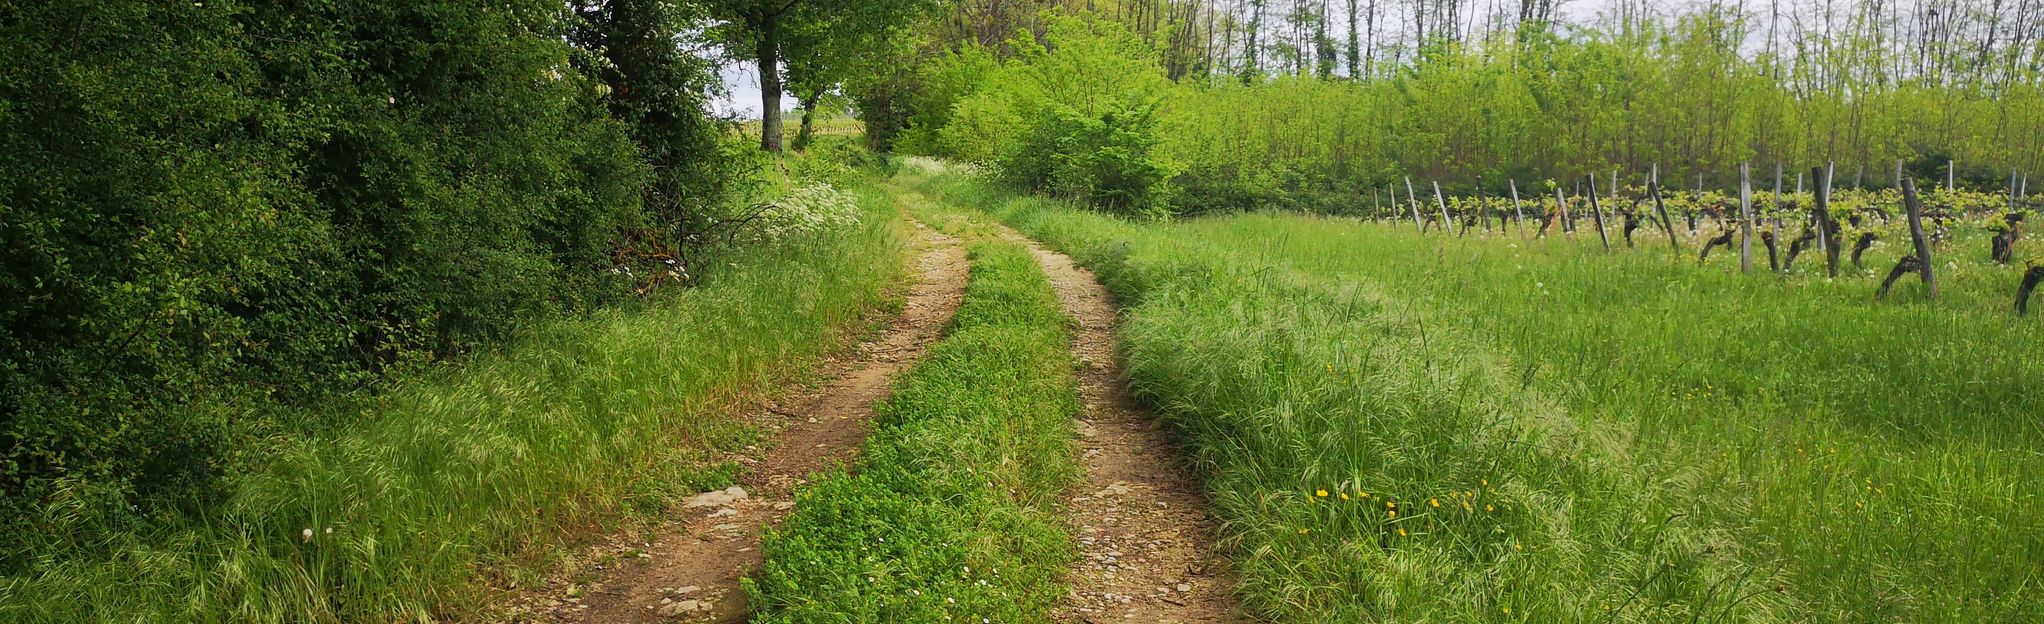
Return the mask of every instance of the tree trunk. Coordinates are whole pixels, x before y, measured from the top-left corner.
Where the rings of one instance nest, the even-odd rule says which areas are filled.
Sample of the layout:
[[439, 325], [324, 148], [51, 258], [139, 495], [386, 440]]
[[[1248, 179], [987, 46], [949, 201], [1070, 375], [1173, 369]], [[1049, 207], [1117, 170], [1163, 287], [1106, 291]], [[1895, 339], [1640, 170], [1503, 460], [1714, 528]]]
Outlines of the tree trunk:
[[803, 110], [797, 135], [792, 146], [799, 151], [805, 149], [813, 139], [814, 122], [816, 115], [816, 107], [820, 104], [821, 94], [799, 96], [798, 102]]
[[782, 100], [784, 92], [779, 66], [780, 58], [778, 25], [779, 15], [759, 15], [758, 20], [758, 64], [762, 97], [761, 146], [764, 151], [779, 152], [783, 150]]

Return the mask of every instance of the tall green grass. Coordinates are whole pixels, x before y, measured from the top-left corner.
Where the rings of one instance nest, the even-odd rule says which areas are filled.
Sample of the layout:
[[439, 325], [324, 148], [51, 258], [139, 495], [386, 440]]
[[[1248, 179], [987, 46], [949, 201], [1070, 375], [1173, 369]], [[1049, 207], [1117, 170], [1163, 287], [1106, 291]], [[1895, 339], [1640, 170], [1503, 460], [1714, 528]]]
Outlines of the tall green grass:
[[[2041, 527], [2033, 484], [2039, 472], [2037, 390], [2039, 329], [1967, 295], [1937, 306], [1869, 302], [1867, 283], [1806, 277], [1740, 276], [1633, 255], [1606, 259], [1575, 244], [1425, 239], [1398, 228], [1294, 217], [1246, 216], [1144, 226], [996, 192], [955, 176], [937, 175], [925, 189], [981, 206], [1097, 270], [1128, 307], [1122, 339], [1131, 384], [1184, 434], [1202, 465], [1251, 609], [1278, 621], [2037, 621]], [[1962, 264], [1948, 290], [1975, 279]]]
[[739, 253], [705, 276], [701, 285], [645, 305], [550, 324], [506, 350], [403, 382], [372, 400], [336, 406], [336, 434], [272, 440], [264, 470], [237, 478], [226, 503], [152, 528], [113, 533], [97, 543], [60, 545], [44, 551], [110, 552], [110, 557], [39, 561], [32, 575], [0, 579], [0, 620], [32, 622], [378, 622], [458, 620], [487, 599], [495, 574], [519, 574], [567, 537], [606, 525], [629, 513], [656, 511], [676, 495], [724, 484], [736, 467], [711, 461], [756, 437], [727, 414], [734, 399], [768, 390], [828, 351], [901, 281], [905, 248], [893, 202], [875, 189], [862, 192], [863, 223], [849, 230]]
[[1068, 322], [1035, 260], [1017, 244], [984, 242], [972, 245], [972, 275], [965, 299], [946, 336], [894, 384], [892, 396], [879, 407], [877, 423], [857, 472], [833, 474], [797, 491], [797, 511], [762, 540], [767, 566], [748, 586], [757, 609], [755, 621], [775, 623], [908, 622], [1044, 622], [1067, 590], [1060, 580], [1075, 551], [1058, 515], [1064, 490], [1078, 478], [1072, 420], [1078, 409]]
[[[1200, 239], [1322, 274], [1383, 283], [1436, 311], [1436, 318], [1519, 354], [1542, 388], [1586, 423], [1617, 424], [1648, 471], [1694, 482], [1684, 490], [1699, 501], [1689, 513], [1738, 531], [1749, 548], [1785, 569], [1785, 579], [1822, 619], [1971, 622], [2044, 620], [2044, 488], [2030, 487], [2044, 477], [2044, 364], [2044, 324], [2013, 317], [2007, 305], [2018, 271], [1986, 263], [1985, 242], [1968, 239], [1942, 248], [1943, 300], [1925, 305], [1919, 285], [1900, 287], [1886, 303], [1871, 300], [1878, 278], [1867, 274], [1823, 280], [1815, 262], [1798, 275], [1739, 274], [1731, 256], [1704, 268], [1668, 262], [1666, 253], [1605, 255], [1581, 243], [1504, 240], [1454, 242], [1416, 237], [1400, 229], [1260, 215], [1190, 226]], [[1901, 249], [1870, 252], [1869, 266], [1889, 266]]]

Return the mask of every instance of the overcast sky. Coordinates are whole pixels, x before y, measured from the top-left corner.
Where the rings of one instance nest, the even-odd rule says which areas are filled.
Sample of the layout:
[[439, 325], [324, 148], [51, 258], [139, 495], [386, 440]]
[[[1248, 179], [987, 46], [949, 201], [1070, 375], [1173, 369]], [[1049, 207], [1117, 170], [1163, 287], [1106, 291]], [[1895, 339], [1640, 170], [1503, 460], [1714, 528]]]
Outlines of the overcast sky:
[[[735, 113], [747, 119], [755, 119], [759, 117], [762, 106], [756, 63], [728, 63], [721, 69], [720, 74], [727, 90], [727, 95], [714, 103], [718, 113]], [[792, 110], [795, 106], [794, 98], [783, 97], [783, 111]]]

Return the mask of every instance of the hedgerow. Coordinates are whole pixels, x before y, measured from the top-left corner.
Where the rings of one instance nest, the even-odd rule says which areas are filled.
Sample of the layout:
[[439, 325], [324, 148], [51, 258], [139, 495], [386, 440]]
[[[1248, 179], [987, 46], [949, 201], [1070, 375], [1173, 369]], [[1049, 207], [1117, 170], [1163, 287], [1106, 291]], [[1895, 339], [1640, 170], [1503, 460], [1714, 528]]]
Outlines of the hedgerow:
[[[615, 302], [635, 286], [616, 266], [628, 232], [680, 227], [689, 222], [665, 209], [716, 204], [723, 187], [656, 185], [675, 167], [706, 178], [736, 170], [716, 153], [675, 149], [714, 143], [714, 127], [697, 105], [655, 106], [665, 124], [692, 116], [686, 140], [667, 137], [649, 168], [648, 135], [611, 88], [577, 69], [603, 66], [599, 52], [570, 46], [568, 34], [596, 28], [680, 28], [678, 23], [639, 25], [577, 21], [557, 3], [515, 0], [477, 8], [454, 2], [294, 2], [84, 0], [11, 6], [0, 20], [0, 304], [0, 570], [19, 571], [42, 546], [202, 509], [226, 496], [223, 478], [259, 463], [276, 440], [353, 427], [347, 418], [315, 417], [303, 408], [376, 383], [388, 371], [502, 342], [539, 318]], [[708, 79], [702, 66], [683, 66], [664, 89], [685, 92]], [[643, 197], [663, 198], [662, 211], [649, 211]]]

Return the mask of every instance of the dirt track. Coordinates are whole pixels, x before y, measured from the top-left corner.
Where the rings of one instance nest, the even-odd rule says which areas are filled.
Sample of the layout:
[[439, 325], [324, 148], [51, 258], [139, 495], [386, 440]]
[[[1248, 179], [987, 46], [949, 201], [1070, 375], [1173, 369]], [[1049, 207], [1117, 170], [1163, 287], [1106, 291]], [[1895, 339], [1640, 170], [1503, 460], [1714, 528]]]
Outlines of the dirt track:
[[662, 528], [662, 536], [640, 555], [610, 568], [584, 588], [556, 580], [547, 595], [533, 597], [522, 620], [561, 623], [617, 624], [667, 622], [744, 622], [750, 614], [738, 580], [763, 564], [758, 542], [763, 529], [781, 521], [793, 507], [792, 491], [812, 473], [850, 460], [862, 445], [875, 404], [886, 396], [892, 378], [923, 354], [957, 310], [967, 282], [968, 262], [964, 249], [956, 240], [916, 223], [919, 276], [907, 295], [902, 314], [887, 325], [880, 337], [863, 343], [850, 353], [826, 364], [820, 376], [831, 381], [763, 409], [752, 417], [768, 434], [774, 445], [741, 478], [738, 488], [692, 497]]

